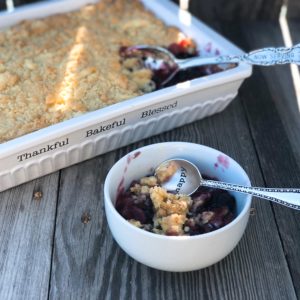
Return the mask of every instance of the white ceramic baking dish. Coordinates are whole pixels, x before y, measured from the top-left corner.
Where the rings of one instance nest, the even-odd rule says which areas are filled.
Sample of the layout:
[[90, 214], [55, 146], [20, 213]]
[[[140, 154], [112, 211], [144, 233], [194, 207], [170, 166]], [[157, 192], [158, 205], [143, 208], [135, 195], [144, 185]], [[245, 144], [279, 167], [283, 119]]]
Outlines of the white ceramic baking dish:
[[[241, 64], [235, 68], [180, 84], [125, 101], [66, 121], [0, 144], [0, 191], [2, 191], [41, 176], [128, 144], [191, 122], [222, 111], [232, 100], [237, 94], [238, 90], [244, 79], [251, 75], [252, 68], [245, 64]], [[168, 0], [155, 1], [151, 0], [140, 0], [152, 11], [167, 24], [175, 25], [197, 42], [202, 54], [212, 55], [217, 51], [223, 54], [230, 53], [241, 54], [241, 50], [186, 12], [179, 10], [177, 6]], [[66, 12], [76, 9], [85, 4], [97, 1], [72, 0], [64, 1], [57, 0], [20, 7], [11, 13], [0, 13], [0, 28], [10, 26], [24, 19], [39, 18], [52, 14]]]

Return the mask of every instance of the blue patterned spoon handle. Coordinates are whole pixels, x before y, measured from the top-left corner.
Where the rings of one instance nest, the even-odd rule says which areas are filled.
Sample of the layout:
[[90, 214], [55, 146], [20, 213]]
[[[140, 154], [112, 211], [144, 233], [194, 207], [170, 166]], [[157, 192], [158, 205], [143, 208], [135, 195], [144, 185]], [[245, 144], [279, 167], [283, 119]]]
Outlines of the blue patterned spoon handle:
[[202, 186], [217, 188], [225, 190], [248, 194], [264, 199], [269, 200], [282, 205], [289, 207], [293, 209], [300, 210], [300, 189], [288, 188], [272, 188], [250, 187], [244, 186], [227, 183], [218, 181], [206, 180], [202, 180], [201, 183]]
[[239, 56], [233, 57], [235, 56], [230, 56], [226, 58], [226, 56], [220, 56], [220, 62], [222, 59], [229, 60], [233, 62], [238, 62], [242, 61], [250, 64], [267, 66], [270, 65], [283, 64], [294, 63], [300, 65], [300, 44], [291, 47], [266, 48], [265, 48], [252, 51], [248, 53]]
[[177, 59], [175, 60], [179, 67], [179, 69], [184, 69], [199, 66], [207, 65], [212, 64], [233, 63], [237, 63], [244, 62], [252, 65], [269, 66], [279, 64], [287, 64], [292, 63], [300, 65], [300, 44], [290, 47], [264, 48], [256, 50], [240, 55], [223, 55], [212, 57], [198, 57], [187, 59]]

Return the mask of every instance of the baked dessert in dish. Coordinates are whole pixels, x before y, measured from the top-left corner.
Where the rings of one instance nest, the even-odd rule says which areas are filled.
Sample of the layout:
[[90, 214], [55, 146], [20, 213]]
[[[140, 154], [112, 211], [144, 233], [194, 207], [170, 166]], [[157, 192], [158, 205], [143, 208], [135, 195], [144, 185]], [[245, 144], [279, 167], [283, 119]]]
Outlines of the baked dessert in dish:
[[[190, 196], [170, 193], [160, 186], [157, 177], [150, 175], [133, 182], [127, 190], [119, 194], [116, 201], [116, 208], [119, 213], [134, 226], [153, 233], [172, 236], [179, 236], [186, 235], [191, 236], [211, 232], [220, 228], [231, 222], [235, 218], [236, 212], [236, 203], [235, 198], [226, 191], [203, 187], [199, 187], [197, 191]], [[209, 179], [206, 175], [204, 178]]]
[[[193, 41], [185, 36], [175, 27], [167, 26], [137, 0], [130, 1], [122, 0], [101, 0], [98, 4], [85, 6], [78, 11], [52, 16], [42, 19], [24, 21], [17, 25], [0, 32], [0, 143], [25, 134], [94, 110], [159, 89], [160, 75], [138, 65], [136, 60], [122, 56], [122, 49], [132, 45], [141, 44], [158, 45], [169, 48], [175, 55], [183, 57], [199, 55]], [[215, 66], [214, 69], [201, 68], [188, 71], [183, 74], [178, 74], [171, 84], [219, 70]]]

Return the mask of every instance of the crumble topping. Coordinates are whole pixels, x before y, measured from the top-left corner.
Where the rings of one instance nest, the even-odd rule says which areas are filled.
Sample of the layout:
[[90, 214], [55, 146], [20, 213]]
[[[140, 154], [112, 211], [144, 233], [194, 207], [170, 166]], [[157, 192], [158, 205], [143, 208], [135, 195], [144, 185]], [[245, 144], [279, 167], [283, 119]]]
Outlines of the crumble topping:
[[164, 189], [160, 187], [155, 187], [150, 189], [150, 197], [154, 206], [155, 211], [154, 222], [154, 227], [162, 227], [162, 232], [168, 235], [183, 235], [182, 227], [186, 220], [186, 215], [189, 210], [189, 207], [191, 203], [191, 197], [184, 195], [176, 195], [169, 193]]
[[150, 176], [148, 177], [144, 177], [140, 179], [140, 182], [142, 185], [146, 185], [150, 187], [153, 187], [157, 185], [157, 180], [156, 176]]
[[[162, 187], [158, 186], [158, 182], [156, 176], [150, 176], [148, 177], [144, 177], [139, 180], [139, 182], [135, 182], [130, 189], [131, 193], [138, 196], [138, 195], [150, 198], [153, 206], [154, 212], [153, 218], [154, 228], [154, 232], [170, 235], [183, 235], [183, 225], [186, 221], [186, 214], [188, 213], [191, 202], [191, 197], [184, 195], [177, 195], [169, 193]], [[130, 223], [140, 228], [143, 227], [140, 221], [134, 219], [130, 219]], [[139, 201], [136, 199], [136, 203]]]
[[160, 165], [159, 168], [156, 169], [156, 177], [157, 177], [159, 182], [162, 183], [166, 181], [175, 174], [179, 167], [177, 163], [173, 160], [169, 161], [168, 161]]
[[156, 216], [158, 217], [162, 217], [170, 215], [176, 213], [185, 215], [188, 211], [189, 205], [191, 201], [190, 197], [185, 195], [177, 195], [169, 193], [163, 188], [161, 187], [155, 187], [150, 189], [150, 197], [153, 203], [156, 212]]

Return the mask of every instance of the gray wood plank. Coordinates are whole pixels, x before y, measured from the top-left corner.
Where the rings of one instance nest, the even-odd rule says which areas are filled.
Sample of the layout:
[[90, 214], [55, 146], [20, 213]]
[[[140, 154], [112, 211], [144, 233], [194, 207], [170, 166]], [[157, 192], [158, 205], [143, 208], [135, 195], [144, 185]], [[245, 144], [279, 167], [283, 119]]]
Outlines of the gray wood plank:
[[[96, 299], [274, 299], [279, 296], [283, 299], [296, 299], [291, 279], [282, 248], [271, 207], [268, 202], [254, 200], [253, 204], [257, 212], [251, 219], [246, 234], [236, 249], [221, 262], [209, 268], [195, 272], [179, 273], [163, 272], [146, 267], [129, 258], [116, 244], [112, 239], [104, 217], [103, 204], [103, 182], [107, 172], [115, 160], [137, 147], [151, 143], [174, 140], [187, 141], [206, 144], [222, 150], [238, 160], [245, 167], [254, 183], [262, 185], [263, 181], [243, 110], [238, 98], [225, 111], [217, 115], [145, 140], [64, 170], [62, 174], [62, 179], [55, 236], [50, 298]], [[82, 215], [86, 212], [91, 216], [87, 224], [82, 224]]]
[[[269, 69], [256, 68], [251, 78], [246, 81], [245, 88], [241, 94], [255, 144], [266, 185], [272, 187], [300, 187], [299, 153], [300, 141], [300, 133], [299, 129], [300, 123], [299, 114], [299, 110], [290, 72], [287, 66], [283, 66]], [[283, 246], [298, 298], [300, 297], [300, 285], [299, 281], [300, 265], [299, 259], [300, 255], [300, 213], [274, 204], [274, 211]], [[244, 26], [240, 26], [240, 31], [234, 31], [231, 25], [226, 32], [230, 33], [231, 37], [243, 42], [247, 48], [252, 47], [261, 47], [267, 43], [272, 43], [274, 46], [283, 43], [279, 27], [271, 26], [265, 23], [255, 24]]]
[[103, 206], [103, 182], [109, 166], [114, 162], [115, 153], [109, 153], [97, 159], [92, 160], [73, 166], [62, 171], [61, 184], [55, 234], [53, 264], [51, 276], [51, 280], [50, 299], [92, 299], [100, 293], [100, 289], [108, 284], [110, 277], [116, 270], [114, 266], [118, 260], [113, 259], [118, 251], [116, 247], [112, 247], [113, 242], [107, 231], [107, 226], [105, 222]]
[[[272, 106], [275, 105], [278, 114], [290, 143], [292, 150], [297, 162], [300, 163], [300, 153], [299, 149], [300, 145], [300, 121], [299, 117], [300, 99], [298, 101], [295, 92], [295, 84], [299, 86], [299, 82], [293, 82], [290, 65], [281, 65], [283, 66], [267, 67], [254, 67], [259, 70], [257, 71], [262, 73], [266, 84], [273, 102], [268, 105]], [[247, 30], [248, 25], [244, 26], [245, 35], [247, 38], [248, 45], [245, 47], [254, 49], [264, 47], [272, 46], [279, 47], [284, 46], [283, 36], [280, 27], [277, 23], [267, 22], [256, 22], [251, 25], [251, 30]], [[300, 21], [291, 21], [289, 24], [289, 29], [292, 36], [292, 40], [296, 43], [300, 41], [300, 36], [299, 31]], [[261, 85], [260, 89], [265, 89], [265, 87]]]
[[58, 179], [59, 173], [55, 173], [1, 193], [0, 194], [0, 234], [1, 238], [0, 249], [0, 299], [46, 299], [48, 295], [51, 261], [55, 214], [56, 212], [57, 190]]

